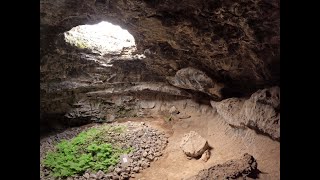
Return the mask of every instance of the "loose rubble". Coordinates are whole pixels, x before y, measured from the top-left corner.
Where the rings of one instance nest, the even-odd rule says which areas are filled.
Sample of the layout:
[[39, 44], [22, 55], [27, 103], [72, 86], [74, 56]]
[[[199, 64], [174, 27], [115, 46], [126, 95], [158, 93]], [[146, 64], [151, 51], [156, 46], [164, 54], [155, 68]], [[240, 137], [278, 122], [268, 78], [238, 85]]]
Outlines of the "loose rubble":
[[[135, 150], [127, 155], [122, 155], [120, 158], [120, 162], [114, 167], [109, 168], [109, 172], [105, 173], [101, 171], [95, 172], [97, 173], [87, 171], [83, 175], [79, 175], [68, 178], [71, 179], [83, 180], [90, 179], [115, 179], [124, 180], [136, 176], [133, 174], [138, 173], [144, 169], [149, 167], [151, 162], [156, 160], [161, 157], [164, 150], [168, 142], [168, 140], [164, 133], [157, 130], [153, 129], [144, 123], [128, 122], [124, 122], [126, 123], [110, 124], [112, 126], [120, 125], [128, 127], [125, 133], [110, 133], [110, 137], [118, 143], [122, 144], [124, 146], [131, 147]], [[74, 128], [70, 130], [65, 131], [59, 134], [44, 138], [45, 139], [40, 140], [40, 159], [43, 160], [47, 152], [54, 150], [54, 146], [63, 139], [71, 139], [84, 130], [88, 129], [89, 127], [83, 128]], [[50, 171], [40, 164], [40, 179], [44, 180], [49, 179], [55, 179], [49, 176]]]

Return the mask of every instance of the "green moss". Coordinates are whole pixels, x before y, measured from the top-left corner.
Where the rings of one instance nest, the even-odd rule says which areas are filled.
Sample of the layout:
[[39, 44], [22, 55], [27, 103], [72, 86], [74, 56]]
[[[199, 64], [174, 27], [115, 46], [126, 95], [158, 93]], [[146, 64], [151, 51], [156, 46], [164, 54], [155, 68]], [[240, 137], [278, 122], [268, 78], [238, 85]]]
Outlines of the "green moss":
[[107, 135], [108, 132], [121, 133], [126, 129], [122, 126], [114, 127], [107, 126], [103, 126], [98, 128], [92, 128], [86, 131], [81, 133], [77, 136], [69, 141], [63, 140], [58, 144], [56, 146], [56, 150], [53, 152], [49, 152], [45, 158], [43, 164], [52, 171], [52, 176], [57, 177], [66, 177], [71, 176], [77, 174], [81, 174], [87, 170], [97, 171], [100, 170], [107, 172], [107, 171], [110, 166], [115, 166], [119, 162], [119, 158], [121, 154], [129, 153], [133, 149], [123, 149], [113, 144], [107, 143], [110, 139]]
[[83, 49], [87, 48], [87, 45], [83, 42], [80, 41], [76, 43], [76, 46], [81, 49]]
[[90, 47], [90, 46], [86, 40], [78, 37], [70, 36], [66, 36], [65, 38], [66, 42], [67, 42], [74, 45], [75, 46], [81, 49], [85, 49]]

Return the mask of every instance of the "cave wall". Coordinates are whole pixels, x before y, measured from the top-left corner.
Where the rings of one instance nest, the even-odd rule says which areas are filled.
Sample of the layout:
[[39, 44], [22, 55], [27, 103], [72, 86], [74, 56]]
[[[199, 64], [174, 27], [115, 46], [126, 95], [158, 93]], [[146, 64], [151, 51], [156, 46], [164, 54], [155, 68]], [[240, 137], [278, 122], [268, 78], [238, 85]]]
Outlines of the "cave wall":
[[[51, 113], [61, 116], [73, 108], [73, 104], [87, 96], [89, 92], [111, 88], [125, 89], [135, 85], [131, 82], [147, 84], [156, 82], [168, 84], [167, 77], [173, 76], [181, 69], [191, 67], [200, 70], [215, 81], [224, 84], [223, 95], [222, 99], [235, 96], [248, 96], [259, 89], [274, 86], [280, 86], [280, 0], [244, 0], [240, 1], [218, 0], [55, 0], [40, 0], [40, 77], [41, 100], [40, 105], [41, 117], [48, 117]], [[116, 59], [99, 57], [88, 52], [74, 48], [65, 43], [63, 39], [63, 33], [78, 25], [94, 24], [104, 20], [119, 25], [130, 32], [135, 38], [138, 50], [136, 53], [144, 53], [147, 57], [143, 59], [134, 59], [127, 61], [116, 61]], [[190, 94], [190, 91], [181, 89], [181, 94]], [[112, 63], [110, 67], [103, 66], [104, 63]]]

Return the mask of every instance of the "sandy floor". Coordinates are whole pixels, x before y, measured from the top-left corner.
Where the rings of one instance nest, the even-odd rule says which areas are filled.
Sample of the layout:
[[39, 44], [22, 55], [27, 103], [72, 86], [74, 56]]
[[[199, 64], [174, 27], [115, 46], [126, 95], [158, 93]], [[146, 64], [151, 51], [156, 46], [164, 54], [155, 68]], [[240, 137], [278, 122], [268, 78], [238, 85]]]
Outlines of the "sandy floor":
[[[248, 129], [233, 129], [228, 125], [214, 112], [205, 110], [209, 107], [194, 107], [183, 110], [192, 116], [188, 119], [176, 120], [167, 123], [161, 115], [153, 118], [130, 118], [125, 120], [138, 121], [143, 121], [155, 128], [165, 131], [169, 137], [169, 142], [163, 156], [158, 160], [152, 163], [150, 167], [144, 170], [140, 173], [136, 175], [135, 179], [148, 180], [181, 180], [197, 173], [198, 171], [216, 164], [223, 163], [228, 160], [240, 158], [244, 153], [248, 153], [254, 156], [258, 163], [258, 169], [262, 172], [259, 176], [259, 179], [266, 179], [275, 180], [280, 179], [280, 143], [272, 140], [270, 138], [257, 134], [253, 131]], [[197, 132], [202, 136], [207, 139], [208, 143], [212, 147], [210, 159], [206, 162], [194, 159], [190, 160], [189, 161], [180, 148], [180, 143], [183, 135], [192, 130]]]
[[[201, 170], [217, 164], [223, 163], [231, 159], [238, 159], [245, 153], [249, 153], [257, 160], [258, 168], [262, 173], [259, 175], [259, 179], [274, 180], [280, 179], [280, 143], [265, 136], [256, 134], [253, 130], [247, 129], [234, 129], [225, 123], [225, 122], [210, 106], [204, 105], [200, 105], [191, 101], [180, 101], [162, 103], [158, 101], [154, 109], [149, 110], [153, 117], [147, 118], [131, 118], [119, 119], [118, 122], [131, 121], [143, 122], [152, 127], [163, 131], [167, 134], [169, 143], [165, 150], [164, 155], [156, 161], [151, 163], [150, 167], [137, 174], [134, 179], [139, 180], [180, 180], [196, 174]], [[207, 140], [212, 149], [210, 159], [206, 162], [194, 159], [188, 160], [180, 148], [180, 143], [184, 134], [190, 132], [191, 130], [195, 131]], [[167, 121], [167, 116], [160, 113], [165, 109], [170, 109], [174, 104], [179, 111], [192, 116], [187, 119], [175, 119], [171, 121]]]

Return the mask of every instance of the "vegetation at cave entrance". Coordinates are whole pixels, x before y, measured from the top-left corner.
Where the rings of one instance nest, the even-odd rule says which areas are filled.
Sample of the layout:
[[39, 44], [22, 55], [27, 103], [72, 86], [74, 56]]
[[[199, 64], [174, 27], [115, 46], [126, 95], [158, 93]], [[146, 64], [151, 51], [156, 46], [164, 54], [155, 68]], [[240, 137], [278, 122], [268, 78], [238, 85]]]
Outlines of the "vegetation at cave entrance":
[[111, 141], [110, 137], [107, 133], [121, 133], [125, 131], [125, 127], [121, 126], [111, 127], [112, 126], [102, 125], [104, 126], [89, 129], [89, 130], [82, 132], [72, 139], [68, 141], [64, 140], [57, 144], [55, 151], [49, 152], [43, 162], [46, 167], [51, 170], [54, 177], [66, 177], [74, 175], [83, 173], [87, 170], [96, 171], [103, 170], [101, 171], [107, 172], [110, 166], [115, 166], [119, 162], [119, 158], [121, 154], [129, 153], [133, 149], [129, 148], [123, 148], [118, 144], [114, 143], [110, 143]]

